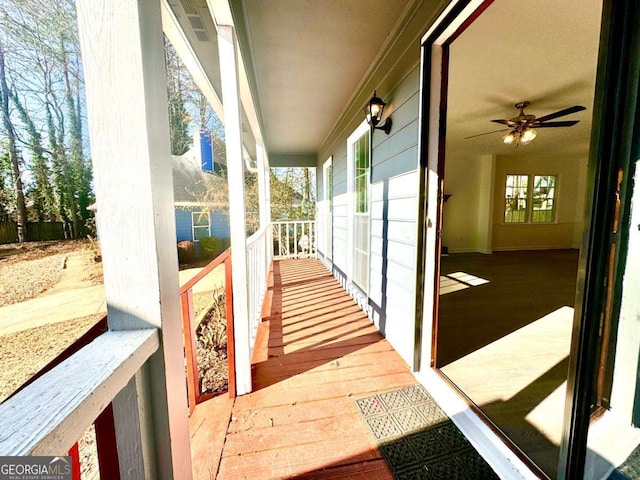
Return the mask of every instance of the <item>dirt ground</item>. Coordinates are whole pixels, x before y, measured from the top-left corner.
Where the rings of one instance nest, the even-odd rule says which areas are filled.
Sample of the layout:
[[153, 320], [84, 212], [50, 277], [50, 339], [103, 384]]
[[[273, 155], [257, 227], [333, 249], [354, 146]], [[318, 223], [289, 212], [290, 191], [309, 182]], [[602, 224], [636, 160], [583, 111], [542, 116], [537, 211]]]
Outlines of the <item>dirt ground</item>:
[[89, 240], [70, 240], [68, 241], [32, 242], [23, 244], [21, 248], [18, 244], [0, 245], [0, 307], [25, 301], [35, 297], [50, 289], [62, 279], [66, 259], [70, 254], [86, 256], [84, 276], [94, 284], [102, 283], [102, 272], [100, 263], [92, 261], [97, 249]]
[[[81, 255], [83, 276], [93, 284], [101, 282], [101, 265], [92, 261], [93, 251], [91, 243], [86, 240], [71, 240], [73, 241], [39, 242], [25, 243], [21, 248], [18, 244], [0, 245], [0, 307], [18, 304], [39, 296], [54, 288], [63, 279], [65, 262], [69, 255]], [[0, 336], [0, 402], [41, 368], [50, 361], [100, 319], [103, 313], [74, 319], [68, 322], [60, 322]]]
[[[101, 263], [97, 260], [100, 252], [95, 244], [86, 240], [26, 243], [22, 245], [0, 245], [0, 403], [7, 399], [12, 393], [104, 316], [104, 295]], [[226, 320], [218, 317], [207, 329], [199, 329], [198, 350], [204, 391], [222, 391], [226, 389], [227, 375], [226, 344]], [[83, 478], [96, 478], [98, 474], [94, 430], [90, 427], [79, 441]], [[194, 297], [204, 296], [210, 303], [212, 293], [224, 284], [224, 266], [220, 265], [194, 288]], [[185, 265], [190, 269], [179, 273], [181, 284], [194, 276], [208, 260]], [[100, 313], [95, 307], [97, 297]], [[97, 312], [89, 315], [81, 312]]]
[[[100, 263], [95, 261], [96, 247], [88, 240], [74, 240], [61, 242], [31, 242], [20, 246], [16, 244], [0, 245], [0, 320], [25, 304], [25, 311], [30, 300], [53, 294], [78, 285], [97, 285], [102, 283], [102, 272]], [[21, 330], [0, 336], [0, 403], [102, 318], [104, 312], [76, 318], [71, 313], [71, 319]], [[97, 461], [93, 428], [89, 428], [79, 441], [83, 478], [95, 478], [97, 471]], [[65, 268], [69, 256], [73, 256], [76, 267], [72, 273]], [[46, 317], [48, 312], [42, 312], [42, 316]]]

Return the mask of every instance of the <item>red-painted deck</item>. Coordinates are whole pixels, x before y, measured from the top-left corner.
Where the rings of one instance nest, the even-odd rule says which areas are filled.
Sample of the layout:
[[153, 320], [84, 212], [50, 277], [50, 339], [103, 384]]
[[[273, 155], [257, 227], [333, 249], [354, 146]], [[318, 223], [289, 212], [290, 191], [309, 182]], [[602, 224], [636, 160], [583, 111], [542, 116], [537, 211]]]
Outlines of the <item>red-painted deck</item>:
[[355, 404], [355, 399], [417, 383], [407, 366], [320, 262], [316, 260], [274, 261], [274, 281], [271, 314], [260, 326], [255, 349], [253, 371], [254, 391], [233, 401], [225, 395], [199, 405], [191, 419], [192, 454], [195, 479], [245, 479], [310, 478], [393, 479]]

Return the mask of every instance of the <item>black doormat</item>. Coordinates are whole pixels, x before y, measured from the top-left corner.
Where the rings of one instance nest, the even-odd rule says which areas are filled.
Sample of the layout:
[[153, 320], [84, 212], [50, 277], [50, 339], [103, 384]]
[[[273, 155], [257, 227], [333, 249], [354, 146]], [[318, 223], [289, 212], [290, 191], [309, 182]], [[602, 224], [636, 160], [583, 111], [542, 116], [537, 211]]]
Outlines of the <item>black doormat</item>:
[[495, 473], [420, 384], [356, 400], [356, 403], [375, 439], [380, 450], [395, 478], [401, 480], [456, 480], [460, 479], [479, 480], [499, 479]]
[[640, 480], [640, 447], [637, 447], [623, 463], [623, 464], [616, 468], [608, 478], [608, 480]]

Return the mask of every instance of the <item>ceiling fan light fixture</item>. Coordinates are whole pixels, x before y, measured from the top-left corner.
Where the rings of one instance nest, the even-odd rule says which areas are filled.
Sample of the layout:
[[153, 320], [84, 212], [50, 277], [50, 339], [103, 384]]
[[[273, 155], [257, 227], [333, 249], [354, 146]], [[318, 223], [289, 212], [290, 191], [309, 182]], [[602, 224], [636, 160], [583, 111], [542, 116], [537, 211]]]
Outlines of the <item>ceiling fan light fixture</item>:
[[510, 131], [502, 137], [502, 139], [503, 143], [508, 145], [512, 144], [516, 141], [517, 137], [515, 131]]
[[522, 132], [520, 138], [520, 143], [524, 145], [528, 144], [529, 143], [535, 139], [537, 135], [537, 133], [534, 129], [530, 128], [525, 128]]

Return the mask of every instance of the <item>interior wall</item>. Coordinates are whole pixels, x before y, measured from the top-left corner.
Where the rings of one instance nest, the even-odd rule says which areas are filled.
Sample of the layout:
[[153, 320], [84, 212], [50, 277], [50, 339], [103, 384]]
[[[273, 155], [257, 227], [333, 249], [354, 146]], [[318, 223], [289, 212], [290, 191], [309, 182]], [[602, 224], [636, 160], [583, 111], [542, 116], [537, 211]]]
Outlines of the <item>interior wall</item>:
[[[586, 159], [579, 157], [568, 158], [525, 156], [518, 157], [498, 156], [496, 160], [496, 170], [495, 174], [492, 243], [493, 250], [517, 250], [579, 248], [575, 237], [583, 231], [582, 210], [584, 203], [584, 181], [580, 180], [586, 176]], [[541, 174], [557, 175], [557, 194], [556, 219], [553, 223], [537, 224], [504, 224], [504, 199], [506, 174]]]
[[[453, 155], [446, 158], [445, 193], [451, 195], [444, 208], [443, 243], [451, 253], [471, 252], [492, 253], [490, 251], [565, 248], [579, 248], [583, 231], [583, 217], [586, 174], [586, 159], [581, 157], [561, 158], [526, 156], [522, 157]], [[504, 190], [506, 174], [549, 174], [558, 176], [556, 221], [548, 224], [504, 224]]]
[[446, 195], [451, 195], [444, 205], [443, 218], [444, 218], [442, 236], [444, 245], [451, 253], [474, 252], [490, 253], [493, 218], [493, 188], [495, 171], [495, 159], [494, 155], [479, 156], [453, 155], [446, 158], [444, 190]]

